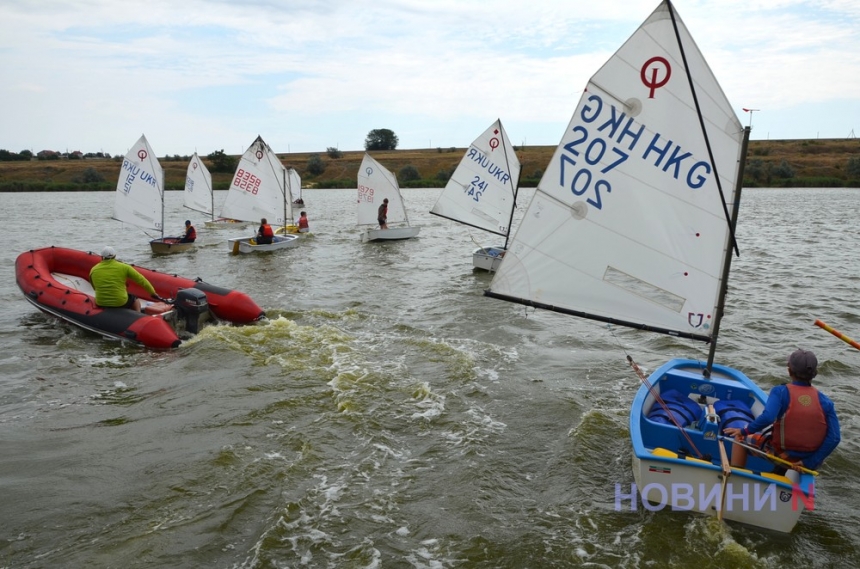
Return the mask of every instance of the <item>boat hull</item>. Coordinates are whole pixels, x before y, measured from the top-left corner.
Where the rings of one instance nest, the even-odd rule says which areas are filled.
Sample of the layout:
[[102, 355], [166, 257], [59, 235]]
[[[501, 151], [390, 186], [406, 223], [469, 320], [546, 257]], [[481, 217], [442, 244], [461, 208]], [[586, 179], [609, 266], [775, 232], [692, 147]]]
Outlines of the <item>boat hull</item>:
[[724, 487], [719, 445], [723, 445], [727, 456], [731, 456], [732, 444], [723, 440], [718, 418], [703, 411], [701, 419], [683, 427], [688, 441], [675, 425], [662, 423], [649, 418], [649, 413], [658, 406], [654, 395], [676, 391], [696, 402], [739, 401], [748, 406], [754, 415], [761, 414], [768, 396], [741, 372], [725, 366], [714, 365], [710, 380], [701, 375], [702, 363], [694, 360], [674, 359], [655, 371], [648, 379], [648, 385], [642, 384], [634, 399], [630, 417], [630, 434], [633, 447], [633, 472], [637, 490], [635, 500], [657, 505], [649, 509], [666, 509], [698, 512], [713, 515], [722, 510], [723, 519], [781, 532], [791, 532], [808, 502], [814, 501], [814, 476], [788, 471], [785, 476], [773, 473], [774, 465], [761, 457], [750, 455], [744, 468], [733, 467]]
[[506, 250], [503, 246], [489, 246], [476, 249], [473, 253], [473, 268], [490, 272], [495, 272], [500, 266]]
[[241, 254], [268, 252], [294, 247], [298, 244], [299, 235], [293, 234], [276, 235], [274, 243], [268, 244], [257, 244], [254, 238], [248, 237], [228, 239], [228, 248], [232, 254]]
[[402, 240], [416, 237], [420, 231], [420, 227], [412, 226], [406, 226], [402, 227], [397, 227], [386, 229], [369, 229], [363, 232], [361, 236], [362, 242]]
[[178, 237], [167, 237], [150, 241], [151, 250], [155, 254], [171, 254], [184, 252], [194, 247], [194, 242], [180, 242]]
[[[55, 247], [26, 251], [16, 259], [16, 281], [25, 298], [38, 309], [84, 329], [106, 336], [139, 344], [152, 349], [167, 349], [177, 347], [181, 342], [176, 331], [162, 314], [151, 315], [121, 308], [101, 308], [96, 306], [91, 292], [70, 284], [70, 278], [88, 282], [90, 269], [102, 259], [94, 253]], [[198, 279], [194, 280], [134, 266], [151, 283], [160, 297], [175, 298], [181, 289], [196, 288], [205, 294], [212, 314], [219, 320], [240, 324], [248, 324], [265, 316], [265, 312], [244, 293], [209, 284]], [[129, 283], [129, 292], [142, 299], [149, 299], [149, 294], [136, 283]]]
[[306, 233], [301, 231], [297, 225], [288, 225], [286, 226], [282, 226], [278, 227], [275, 231], [275, 235], [288, 235], [293, 234]]
[[229, 219], [223, 218], [207, 221], [204, 224], [206, 228], [215, 229], [239, 229], [251, 226], [253, 222]]

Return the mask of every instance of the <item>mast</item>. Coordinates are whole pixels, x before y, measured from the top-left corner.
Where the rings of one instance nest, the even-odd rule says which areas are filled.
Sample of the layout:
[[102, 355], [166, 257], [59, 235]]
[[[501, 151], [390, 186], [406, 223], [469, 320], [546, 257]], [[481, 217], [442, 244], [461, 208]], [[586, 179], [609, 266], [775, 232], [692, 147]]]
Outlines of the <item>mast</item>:
[[284, 231], [286, 234], [287, 218], [287, 170], [282, 165], [282, 173], [283, 183], [282, 187], [283, 207], [283, 225]]
[[718, 334], [723, 314], [733, 253], [733, 242], [736, 245], [734, 236], [738, 217], [743, 180], [750, 132], [750, 126], [744, 127], [744, 133], [739, 160], [740, 162], [737, 174], [735, 197], [731, 213], [730, 230], [726, 247], [717, 306], [714, 317], [713, 330], [710, 343], [707, 363], [702, 375], [706, 378], [710, 377], [711, 371], [715, 356]]
[[[214, 186], [210, 183], [209, 187], [210, 199], [211, 204], [210, 211], [211, 221], [214, 222], [216, 218], [215, 214], [214, 199]], [[201, 168], [205, 167], [205, 166], [198, 156], [198, 161], [200, 162]]]
[[161, 239], [163, 242], [164, 236], [164, 213], [165, 207], [164, 200], [165, 202], [164, 189], [165, 183], [164, 170], [162, 166], [161, 168], [159, 162], [159, 166], [162, 172], [161, 185], [160, 191], [161, 203], [161, 222], [160, 226], [161, 232]]
[[[516, 185], [512, 187], [512, 192], [513, 202], [510, 211], [509, 221], [505, 237], [504, 249], [507, 250], [512, 226], [512, 222], [516, 205], [516, 201], [518, 189], [522, 174], [522, 167], [521, 167], [518, 174]], [[502, 140], [503, 145], [507, 137], [503, 126], [500, 119], [498, 119], [500, 131], [503, 133]], [[505, 145], [504, 152], [507, 171], [510, 172], [510, 164], [508, 160], [507, 149]], [[510, 183], [514, 183], [512, 179]]]
[[509, 223], [507, 229], [505, 237], [504, 249], [507, 250], [511, 232], [512, 226], [512, 222], [514, 214], [516, 207], [516, 199], [521, 178], [522, 173], [522, 169], [521, 167], [516, 184], [516, 185], [513, 189], [513, 202], [509, 219]]

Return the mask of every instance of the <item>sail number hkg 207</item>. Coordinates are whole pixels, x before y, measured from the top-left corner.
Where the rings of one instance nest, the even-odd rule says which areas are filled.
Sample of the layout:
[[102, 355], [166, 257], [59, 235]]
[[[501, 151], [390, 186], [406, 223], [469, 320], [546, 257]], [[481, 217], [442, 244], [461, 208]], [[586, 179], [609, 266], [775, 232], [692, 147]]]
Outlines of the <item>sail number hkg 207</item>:
[[569, 189], [575, 196], [586, 196], [586, 202], [598, 209], [602, 209], [604, 196], [612, 191], [612, 186], [603, 176], [633, 157], [637, 147], [642, 148], [641, 161], [649, 160], [649, 165], [671, 174], [674, 179], [682, 179], [691, 190], [701, 188], [706, 182], [712, 170], [709, 162], [692, 159], [692, 153], [685, 151], [677, 144], [655, 132], [648, 143], [642, 138], [645, 128], [645, 124], [639, 124], [624, 112], [619, 112], [614, 105], [607, 105], [599, 95], [592, 94], [584, 100], [578, 116], [582, 122], [572, 128], [573, 139], [563, 146], [559, 159], [559, 185]]

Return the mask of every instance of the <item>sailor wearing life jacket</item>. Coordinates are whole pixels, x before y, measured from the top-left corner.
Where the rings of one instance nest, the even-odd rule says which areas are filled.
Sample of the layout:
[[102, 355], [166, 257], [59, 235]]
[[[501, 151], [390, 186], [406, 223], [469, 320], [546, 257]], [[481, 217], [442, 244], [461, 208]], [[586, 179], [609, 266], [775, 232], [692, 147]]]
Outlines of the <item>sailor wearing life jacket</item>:
[[274, 233], [271, 227], [267, 222], [266, 218], [261, 218], [261, 224], [258, 230], [256, 238], [257, 244], [271, 244], [273, 241]]
[[193, 243], [196, 239], [196, 230], [192, 225], [190, 220], [185, 220], [185, 231], [184, 235], [180, 238], [179, 243]]
[[[817, 373], [817, 359], [813, 352], [799, 348], [789, 356], [787, 366], [791, 382], [772, 388], [763, 412], [744, 428], [726, 428], [725, 433], [730, 436], [744, 436], [760, 432], [772, 425], [772, 431], [768, 443], [772, 453], [809, 470], [816, 470], [841, 441], [840, 426], [832, 400], [810, 384]], [[732, 462], [735, 463], [734, 452]], [[735, 449], [743, 448], [736, 445]]]

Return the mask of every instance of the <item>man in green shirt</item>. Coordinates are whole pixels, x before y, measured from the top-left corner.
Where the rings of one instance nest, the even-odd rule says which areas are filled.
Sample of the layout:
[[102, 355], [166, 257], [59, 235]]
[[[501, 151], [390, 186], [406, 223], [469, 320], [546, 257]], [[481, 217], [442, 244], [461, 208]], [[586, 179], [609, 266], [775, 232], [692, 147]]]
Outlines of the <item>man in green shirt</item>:
[[141, 301], [127, 291], [126, 281], [130, 279], [142, 287], [154, 297], [158, 297], [156, 291], [149, 281], [131, 266], [116, 260], [116, 252], [112, 247], [108, 246], [101, 251], [102, 260], [90, 270], [90, 280], [95, 290], [96, 298], [96, 305], [103, 308], [130, 308], [136, 311], [141, 311]]

